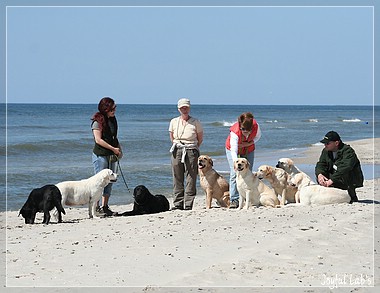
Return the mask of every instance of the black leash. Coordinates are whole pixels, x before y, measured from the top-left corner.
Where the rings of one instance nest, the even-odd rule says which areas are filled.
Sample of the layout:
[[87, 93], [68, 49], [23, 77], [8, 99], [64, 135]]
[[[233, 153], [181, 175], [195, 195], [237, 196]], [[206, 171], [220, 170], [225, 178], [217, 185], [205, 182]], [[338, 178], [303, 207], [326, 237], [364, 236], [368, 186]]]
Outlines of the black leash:
[[120, 161], [117, 157], [118, 170], [119, 169], [122, 176], [124, 182], [127, 188], [129, 193], [130, 193], [130, 190], [128, 185], [126, 181], [122, 170], [120, 165]]

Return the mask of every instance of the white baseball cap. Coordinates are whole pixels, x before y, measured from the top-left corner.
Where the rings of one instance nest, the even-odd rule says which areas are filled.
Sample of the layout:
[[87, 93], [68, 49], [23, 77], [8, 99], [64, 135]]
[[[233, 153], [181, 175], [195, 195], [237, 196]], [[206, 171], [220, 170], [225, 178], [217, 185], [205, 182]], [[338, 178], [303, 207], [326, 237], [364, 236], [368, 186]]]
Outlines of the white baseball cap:
[[178, 107], [178, 109], [182, 107], [190, 107], [190, 100], [185, 98], [183, 98], [179, 100], [177, 105]]

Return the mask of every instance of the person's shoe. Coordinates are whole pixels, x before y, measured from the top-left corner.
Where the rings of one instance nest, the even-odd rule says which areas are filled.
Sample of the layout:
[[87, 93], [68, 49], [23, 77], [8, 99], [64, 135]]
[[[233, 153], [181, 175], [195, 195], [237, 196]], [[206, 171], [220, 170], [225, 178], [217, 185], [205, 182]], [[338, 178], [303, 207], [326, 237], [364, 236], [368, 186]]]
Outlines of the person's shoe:
[[230, 208], [234, 209], [239, 207], [239, 201], [238, 200], [234, 200], [232, 201], [231, 201], [230, 205], [229, 209]]
[[95, 216], [100, 217], [105, 217], [105, 214], [102, 208], [101, 207], [97, 207], [95, 212]]
[[192, 207], [185, 207], [184, 210], [192, 210]]
[[104, 211], [105, 216], [115, 216], [119, 213], [115, 212], [114, 212], [110, 210], [108, 205], [106, 205], [102, 207], [103, 213]]
[[349, 189], [348, 192], [351, 198], [350, 203], [351, 204], [354, 202], [358, 202], [358, 197], [357, 197], [355, 189]]
[[173, 210], [183, 210], [183, 208], [179, 206], [174, 206], [170, 209]]

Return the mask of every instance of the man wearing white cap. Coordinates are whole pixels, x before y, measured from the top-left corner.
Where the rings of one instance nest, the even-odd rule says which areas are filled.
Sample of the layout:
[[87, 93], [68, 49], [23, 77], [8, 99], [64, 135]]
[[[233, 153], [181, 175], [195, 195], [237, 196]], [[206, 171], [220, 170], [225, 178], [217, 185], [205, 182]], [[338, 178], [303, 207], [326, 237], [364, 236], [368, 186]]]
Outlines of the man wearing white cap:
[[[172, 144], [170, 151], [172, 153], [171, 160], [173, 179], [174, 192], [173, 209], [188, 210], [192, 209], [194, 200], [196, 193], [196, 183], [198, 172], [198, 166], [199, 148], [203, 140], [203, 128], [199, 120], [189, 115], [190, 111], [190, 99], [183, 98], [178, 101], [177, 105], [180, 116], [172, 119], [169, 126], [169, 133]], [[186, 178], [186, 189], [184, 184]]]

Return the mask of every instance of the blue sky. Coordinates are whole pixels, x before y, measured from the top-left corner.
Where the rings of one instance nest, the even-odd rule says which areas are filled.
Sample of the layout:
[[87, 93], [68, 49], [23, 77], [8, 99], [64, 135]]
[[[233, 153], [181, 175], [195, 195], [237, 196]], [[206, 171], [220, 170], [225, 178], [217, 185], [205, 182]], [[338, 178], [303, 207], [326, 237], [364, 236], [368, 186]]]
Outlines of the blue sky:
[[279, 105], [296, 104], [319, 105], [373, 105], [373, 7], [166, 7], [157, 7], [7, 7], [7, 56], [7, 102], [64, 103], [97, 103], [102, 96], [111, 96], [119, 103], [174, 103], [181, 97], [189, 97], [193, 104], [272, 104]]

